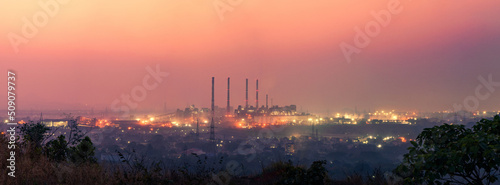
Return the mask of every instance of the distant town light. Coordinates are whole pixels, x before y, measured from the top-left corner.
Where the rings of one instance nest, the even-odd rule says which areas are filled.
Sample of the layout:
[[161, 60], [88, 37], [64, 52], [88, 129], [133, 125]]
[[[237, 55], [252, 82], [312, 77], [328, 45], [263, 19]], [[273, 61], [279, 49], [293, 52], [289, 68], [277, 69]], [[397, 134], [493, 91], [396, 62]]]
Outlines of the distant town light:
[[380, 144], [376, 146], [378, 147], [376, 148], [381, 148], [383, 146]]

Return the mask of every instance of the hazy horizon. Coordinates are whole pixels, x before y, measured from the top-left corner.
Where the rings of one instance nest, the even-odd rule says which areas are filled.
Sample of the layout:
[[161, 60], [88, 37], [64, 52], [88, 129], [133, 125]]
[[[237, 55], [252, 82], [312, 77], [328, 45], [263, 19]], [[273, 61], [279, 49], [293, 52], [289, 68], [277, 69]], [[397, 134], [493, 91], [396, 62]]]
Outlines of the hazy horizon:
[[[499, 82], [500, 40], [500, 1], [401, 1], [402, 12], [392, 16], [389, 25], [381, 27], [380, 33], [372, 38], [370, 44], [352, 57], [352, 62], [347, 62], [339, 46], [343, 41], [352, 45], [356, 27], [364, 28], [366, 24], [376, 19], [370, 13], [387, 9], [387, 1], [352, 1], [347, 2], [322, 0], [308, 3], [280, 0], [269, 2], [245, 1], [224, 15], [224, 21], [220, 20], [211, 2], [191, 1], [159, 1], [131, 2], [73, 1], [60, 7], [58, 14], [52, 17], [28, 43], [20, 45], [17, 54], [6, 36], [0, 42], [0, 67], [3, 71], [12, 70], [17, 72], [17, 104], [19, 110], [40, 109], [78, 109], [94, 107], [102, 110], [123, 94], [130, 94], [132, 88], [139, 85], [148, 73], [146, 67], [160, 66], [161, 71], [170, 73], [158, 87], [147, 92], [146, 100], [139, 102], [138, 109], [162, 110], [165, 103], [170, 110], [194, 104], [198, 107], [210, 107], [211, 77], [215, 77], [215, 104], [225, 108], [227, 78], [231, 76], [231, 106], [244, 105], [245, 91], [245, 78], [249, 79], [249, 103], [254, 106], [255, 94], [255, 80], [259, 79], [260, 105], [264, 105], [266, 93], [275, 105], [297, 105], [297, 109], [319, 113], [339, 111], [356, 108], [360, 110], [441, 111], [453, 108], [453, 104], [462, 104], [467, 96], [474, 96], [480, 75], [487, 80], [490, 74], [495, 82]], [[30, 18], [43, 8], [31, 2], [3, 1], [0, 35], [20, 34], [24, 16]], [[492, 92], [488, 100], [480, 101], [478, 110], [499, 111], [500, 92]], [[7, 84], [6, 78], [0, 78], [0, 84]], [[2, 98], [0, 104], [6, 105], [7, 100]]]

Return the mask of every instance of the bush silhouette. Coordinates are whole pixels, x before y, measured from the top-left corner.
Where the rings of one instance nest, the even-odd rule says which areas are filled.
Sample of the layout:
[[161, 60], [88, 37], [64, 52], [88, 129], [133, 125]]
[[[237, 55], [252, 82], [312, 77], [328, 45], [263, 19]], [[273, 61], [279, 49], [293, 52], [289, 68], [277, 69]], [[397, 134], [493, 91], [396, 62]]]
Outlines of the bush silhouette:
[[492, 120], [483, 119], [475, 124], [472, 129], [465, 128], [465, 125], [452, 125], [446, 124], [425, 129], [417, 138], [416, 142], [411, 142], [413, 146], [409, 148], [409, 153], [405, 154], [403, 163], [396, 168], [395, 172], [405, 178], [405, 183], [449, 184], [452, 183], [487, 184], [496, 182], [498, 179], [500, 164], [500, 118], [498, 115]]

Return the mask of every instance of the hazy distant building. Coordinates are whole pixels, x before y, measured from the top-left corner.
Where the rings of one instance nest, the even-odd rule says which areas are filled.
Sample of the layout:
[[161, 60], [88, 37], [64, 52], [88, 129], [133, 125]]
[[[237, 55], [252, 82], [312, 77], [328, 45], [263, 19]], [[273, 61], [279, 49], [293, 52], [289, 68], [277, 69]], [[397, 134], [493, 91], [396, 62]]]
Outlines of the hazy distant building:
[[49, 127], [64, 127], [68, 126], [68, 124], [70, 120], [64, 119], [44, 119], [41, 123]]
[[292, 116], [297, 115], [296, 105], [284, 106], [285, 107], [274, 106], [270, 107], [272, 108], [267, 108], [264, 106], [258, 108], [251, 106], [247, 108], [244, 107], [240, 105], [234, 112], [235, 116], [239, 118], [246, 118], [260, 116]]

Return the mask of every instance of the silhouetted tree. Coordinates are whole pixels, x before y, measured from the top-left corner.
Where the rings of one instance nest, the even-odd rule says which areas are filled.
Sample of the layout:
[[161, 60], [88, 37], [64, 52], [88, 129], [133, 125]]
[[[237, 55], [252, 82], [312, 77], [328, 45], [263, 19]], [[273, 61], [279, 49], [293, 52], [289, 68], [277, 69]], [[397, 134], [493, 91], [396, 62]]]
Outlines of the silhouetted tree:
[[51, 136], [46, 133], [50, 130], [46, 125], [45, 125], [39, 122], [37, 123], [30, 122], [30, 123], [23, 124], [20, 128], [20, 131], [23, 138], [23, 143], [28, 144], [35, 146], [37, 148], [41, 148], [44, 141], [49, 137]]
[[23, 143], [27, 146], [34, 147], [35, 151], [30, 153], [30, 155], [37, 156], [43, 153], [50, 159], [59, 162], [65, 161], [69, 159], [73, 162], [77, 163], [92, 162], [97, 162], [94, 157], [95, 149], [89, 137], [82, 139], [85, 134], [78, 128], [76, 120], [70, 120], [68, 124], [70, 131], [67, 139], [65, 135], [60, 135], [55, 139], [51, 140], [44, 145], [45, 141], [52, 137], [57, 129], [52, 129], [41, 123], [30, 123], [24, 124], [20, 127], [21, 135], [23, 139]]
[[266, 184], [275, 184], [282, 185], [280, 184], [295, 185], [320, 185], [324, 184], [329, 181], [329, 177], [325, 168], [326, 161], [314, 161], [311, 165], [307, 171], [304, 167], [298, 166], [294, 166], [291, 161], [285, 162], [280, 161], [272, 164], [264, 169], [262, 174], [257, 179], [262, 182]]
[[71, 161], [78, 164], [85, 163], [93, 163], [97, 162], [96, 158], [94, 157], [95, 149], [91, 140], [87, 135], [76, 147], [71, 147], [71, 150], [70, 148], [71, 153], [70, 157]]
[[462, 125], [450, 125], [446, 124], [425, 129], [417, 138], [416, 142], [411, 142], [413, 146], [409, 148], [409, 153], [405, 154], [403, 163], [394, 171], [403, 177], [406, 183], [451, 184], [449, 183], [462, 184], [479, 184], [496, 182], [498, 178], [500, 165], [500, 116], [495, 116], [493, 120], [488, 120], [484, 119], [474, 125], [472, 129], [467, 129]]
[[45, 150], [45, 152], [48, 158], [53, 160], [57, 162], [65, 161], [67, 158], [68, 149], [67, 146], [68, 145], [64, 135], [61, 135], [57, 137], [58, 138], [47, 143]]
[[307, 179], [309, 184], [319, 185], [323, 185], [328, 176], [327, 171], [324, 166], [326, 163], [325, 159], [321, 161], [314, 161], [311, 165], [309, 169], [307, 171]]

